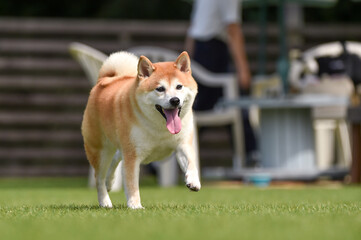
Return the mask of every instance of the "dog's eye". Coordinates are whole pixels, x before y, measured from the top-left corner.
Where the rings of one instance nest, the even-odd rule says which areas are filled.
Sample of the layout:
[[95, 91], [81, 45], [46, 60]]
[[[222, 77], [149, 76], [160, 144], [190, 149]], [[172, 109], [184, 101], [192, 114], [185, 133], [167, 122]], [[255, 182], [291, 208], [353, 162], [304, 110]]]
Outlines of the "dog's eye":
[[179, 84], [179, 85], [176, 86], [176, 88], [177, 90], [181, 90], [183, 86]]
[[165, 90], [166, 89], [162, 86], [159, 87], [155, 89], [155, 90], [159, 92], [164, 92]]

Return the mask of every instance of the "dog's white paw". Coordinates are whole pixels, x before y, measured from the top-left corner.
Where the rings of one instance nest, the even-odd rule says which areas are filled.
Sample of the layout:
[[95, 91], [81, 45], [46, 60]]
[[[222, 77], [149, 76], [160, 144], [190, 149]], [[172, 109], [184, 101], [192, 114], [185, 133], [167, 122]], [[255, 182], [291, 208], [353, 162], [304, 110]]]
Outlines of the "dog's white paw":
[[99, 204], [101, 207], [108, 208], [112, 208], [112, 206], [113, 208], [112, 203], [109, 197], [109, 196], [104, 197], [103, 199], [99, 200]]
[[144, 208], [141, 204], [140, 198], [134, 197], [132, 198], [130, 198], [127, 202], [127, 204], [128, 208], [133, 209], [144, 209]]
[[199, 191], [201, 189], [201, 185], [197, 172], [188, 172], [190, 173], [186, 173], [186, 185], [190, 190], [195, 191]]
[[140, 204], [131, 204], [129, 203], [127, 204], [128, 208], [136, 210], [134, 209], [144, 209], [144, 207]]

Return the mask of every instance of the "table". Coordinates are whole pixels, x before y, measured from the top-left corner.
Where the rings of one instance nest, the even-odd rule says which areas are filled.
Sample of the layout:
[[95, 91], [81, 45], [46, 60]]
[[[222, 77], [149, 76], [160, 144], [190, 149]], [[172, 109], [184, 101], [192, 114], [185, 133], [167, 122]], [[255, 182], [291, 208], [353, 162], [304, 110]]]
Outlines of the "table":
[[348, 106], [348, 99], [344, 97], [338, 97], [326, 95], [298, 95], [296, 96], [287, 96], [275, 98], [241, 98], [234, 100], [222, 100], [218, 103], [217, 107], [233, 107], [248, 108], [252, 106], [257, 106], [260, 111], [260, 130], [261, 136], [259, 140], [260, 146], [261, 162], [262, 168], [271, 169], [278, 169], [302, 172], [316, 171], [317, 169], [315, 154], [314, 134], [313, 125], [312, 109], [319, 107], [338, 106]]
[[348, 108], [347, 117], [348, 121], [351, 123], [352, 133], [352, 138], [351, 136], [352, 142], [352, 155], [351, 176], [351, 182], [354, 183], [361, 183], [361, 106], [355, 106], [357, 107], [352, 107]]

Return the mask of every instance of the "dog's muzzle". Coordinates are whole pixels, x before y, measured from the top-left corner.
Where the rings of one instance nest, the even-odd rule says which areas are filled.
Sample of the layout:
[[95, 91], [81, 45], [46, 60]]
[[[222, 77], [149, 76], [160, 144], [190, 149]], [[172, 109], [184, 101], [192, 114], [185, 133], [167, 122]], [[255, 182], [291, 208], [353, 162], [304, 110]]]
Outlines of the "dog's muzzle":
[[[166, 126], [170, 133], [175, 134], [179, 133], [181, 129], [181, 121], [180, 117], [181, 107], [175, 107], [170, 109], [165, 109], [159, 105], [158, 104], [154, 106], [165, 119], [166, 121]], [[178, 102], [177, 106], [180, 104]]]
[[[164, 111], [164, 108], [163, 108], [159, 105], [158, 104], [156, 105], [155, 106], [159, 113], [163, 116], [166, 121], [167, 119], [167, 118]], [[178, 115], [180, 118], [181, 109], [183, 108], [179, 107], [178, 108]], [[170, 110], [169, 108], [168, 110]]]

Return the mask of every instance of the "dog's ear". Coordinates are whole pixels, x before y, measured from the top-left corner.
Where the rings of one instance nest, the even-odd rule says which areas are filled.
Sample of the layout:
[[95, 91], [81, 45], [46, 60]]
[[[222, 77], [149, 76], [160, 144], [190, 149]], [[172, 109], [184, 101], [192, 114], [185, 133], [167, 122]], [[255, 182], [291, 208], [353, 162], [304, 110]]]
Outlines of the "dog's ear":
[[175, 62], [175, 66], [181, 71], [184, 72], [190, 72], [191, 70], [191, 65], [189, 56], [187, 52], [185, 51], [183, 51], [178, 57]]
[[138, 63], [138, 77], [142, 79], [148, 78], [152, 74], [155, 69], [155, 68], [152, 63], [147, 57], [143, 56], [141, 56]]

